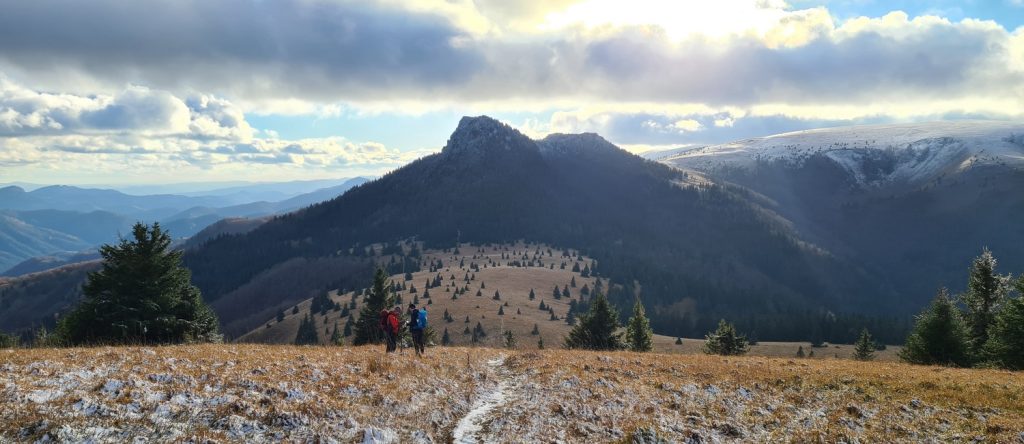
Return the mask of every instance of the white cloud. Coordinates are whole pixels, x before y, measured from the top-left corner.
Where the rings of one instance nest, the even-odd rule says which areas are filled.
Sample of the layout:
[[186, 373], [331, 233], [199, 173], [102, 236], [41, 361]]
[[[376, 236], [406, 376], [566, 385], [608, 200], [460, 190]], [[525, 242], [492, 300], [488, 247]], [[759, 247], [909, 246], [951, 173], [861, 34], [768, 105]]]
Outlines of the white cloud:
[[0, 77], [0, 170], [8, 177], [37, 182], [64, 182], [70, 177], [91, 177], [93, 182], [106, 180], [111, 174], [137, 177], [140, 182], [149, 182], [161, 177], [181, 181], [184, 177], [222, 179], [220, 175], [263, 180], [276, 175], [287, 178], [297, 175], [378, 174], [432, 150], [402, 152], [375, 142], [353, 142], [342, 137], [281, 139], [275, 131], [254, 131], [238, 107], [223, 98], [202, 94], [181, 99], [167, 92], [132, 85], [115, 95], [89, 95], [57, 94], [35, 91]]
[[183, 137], [234, 139], [246, 139], [251, 137], [252, 131], [240, 110], [226, 100], [206, 95], [200, 95], [183, 100], [167, 92], [131, 85], [114, 95], [81, 95], [35, 91], [0, 76], [0, 137], [40, 134], [90, 134], [127, 132], [157, 136], [172, 135]]
[[682, 132], [691, 132], [698, 131], [704, 127], [699, 121], [692, 119], [680, 119], [673, 123], [673, 127]]
[[735, 119], [731, 117], [724, 117], [722, 118], [717, 118], [713, 120], [713, 125], [716, 127], [732, 127], [735, 123]]

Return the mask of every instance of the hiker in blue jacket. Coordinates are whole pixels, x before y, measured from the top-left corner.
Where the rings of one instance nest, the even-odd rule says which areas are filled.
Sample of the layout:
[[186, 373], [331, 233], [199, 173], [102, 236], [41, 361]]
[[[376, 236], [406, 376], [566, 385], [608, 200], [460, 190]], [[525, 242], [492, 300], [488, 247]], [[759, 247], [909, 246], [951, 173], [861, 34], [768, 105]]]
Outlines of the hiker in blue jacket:
[[421, 356], [425, 352], [424, 343], [424, 332], [427, 322], [427, 311], [425, 307], [418, 310], [414, 304], [409, 304], [407, 313], [409, 318], [408, 327], [413, 340], [413, 343], [417, 356]]

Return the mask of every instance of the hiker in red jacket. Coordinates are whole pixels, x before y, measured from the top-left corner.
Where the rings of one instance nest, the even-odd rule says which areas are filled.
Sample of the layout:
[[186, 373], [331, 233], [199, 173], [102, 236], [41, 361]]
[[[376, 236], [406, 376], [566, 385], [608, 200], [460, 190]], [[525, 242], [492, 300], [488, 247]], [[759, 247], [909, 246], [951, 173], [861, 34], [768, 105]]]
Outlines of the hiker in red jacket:
[[400, 326], [400, 308], [397, 307], [388, 313], [387, 318], [387, 326], [386, 330], [387, 334], [386, 338], [388, 341], [388, 352], [395, 352], [397, 349], [397, 342], [399, 338]]
[[380, 311], [380, 317], [379, 324], [384, 336], [387, 354], [388, 353], [396, 351], [397, 347], [397, 341], [396, 343], [399, 322], [397, 317], [394, 312], [385, 309]]

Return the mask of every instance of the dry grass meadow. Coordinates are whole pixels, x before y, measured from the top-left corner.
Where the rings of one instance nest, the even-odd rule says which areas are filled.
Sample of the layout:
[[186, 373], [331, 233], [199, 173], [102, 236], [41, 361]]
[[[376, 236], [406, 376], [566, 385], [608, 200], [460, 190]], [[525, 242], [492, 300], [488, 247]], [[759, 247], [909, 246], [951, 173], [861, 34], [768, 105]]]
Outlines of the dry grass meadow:
[[459, 422], [485, 398], [491, 403], [470, 430], [472, 439], [482, 442], [628, 442], [634, 437], [658, 437], [670, 442], [1020, 442], [1024, 431], [1024, 374], [1004, 371], [913, 366], [899, 363], [667, 354], [651, 353], [512, 350], [456, 347], [430, 349], [420, 360], [407, 353], [382, 359], [379, 347], [304, 347], [238, 344], [142, 348], [138, 347], [0, 350], [0, 442], [126, 442], [139, 439], [161, 442], [365, 442], [449, 442]]

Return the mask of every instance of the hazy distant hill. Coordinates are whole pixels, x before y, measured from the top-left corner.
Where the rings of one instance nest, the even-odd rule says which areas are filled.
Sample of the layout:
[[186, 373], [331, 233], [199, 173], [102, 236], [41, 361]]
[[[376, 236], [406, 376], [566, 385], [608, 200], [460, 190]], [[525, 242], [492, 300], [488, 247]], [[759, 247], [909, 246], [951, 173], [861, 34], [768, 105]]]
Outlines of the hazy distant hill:
[[73, 236], [50, 229], [33, 226], [6, 212], [0, 212], [0, 246], [0, 269], [5, 269], [27, 258], [57, 251], [74, 251], [89, 247], [87, 243]]
[[[312, 181], [281, 184], [282, 191], [269, 193], [274, 196], [292, 196], [277, 202], [262, 201], [234, 204], [239, 197], [236, 193], [271, 192], [273, 184], [260, 184], [210, 191], [225, 194], [216, 196], [189, 196], [167, 195], [133, 196], [118, 191], [60, 186], [42, 187], [30, 192], [12, 186], [0, 189], [0, 211], [5, 217], [0, 223], [0, 273], [10, 275], [36, 271], [49, 264], [57, 266], [67, 262], [60, 258], [107, 243], [116, 241], [119, 234], [126, 233], [132, 224], [140, 220], [147, 222], [159, 221], [176, 238], [188, 237], [224, 218], [251, 217], [255, 218], [295, 210], [339, 195], [352, 187], [367, 181], [364, 177], [339, 181]], [[327, 182], [334, 185], [293, 196], [292, 191]]]

